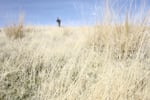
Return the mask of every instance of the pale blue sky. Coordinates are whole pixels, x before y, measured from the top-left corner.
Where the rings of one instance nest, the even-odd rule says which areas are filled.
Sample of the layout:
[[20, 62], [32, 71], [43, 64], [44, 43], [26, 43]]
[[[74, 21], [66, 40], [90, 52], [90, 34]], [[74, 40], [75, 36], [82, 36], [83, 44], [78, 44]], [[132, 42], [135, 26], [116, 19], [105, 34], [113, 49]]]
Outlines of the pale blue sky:
[[[104, 6], [104, 1], [107, 1], [105, 0], [0, 0], [0, 26], [4, 26], [8, 24], [15, 23], [17, 19], [20, 12], [23, 12], [25, 16], [25, 24], [44, 25], [56, 25], [56, 18], [59, 17], [62, 19], [62, 24], [70, 26], [71, 25], [81, 25], [90, 24], [88, 25], [95, 23], [96, 19], [102, 19], [103, 13], [101, 12], [106, 12], [102, 9]], [[121, 13], [124, 14], [126, 11], [126, 9], [130, 9], [130, 4], [128, 3], [133, 1], [135, 5], [132, 5], [131, 10], [132, 8], [134, 12], [138, 12], [138, 8], [139, 8], [141, 4], [140, 0], [115, 0], [111, 0], [114, 1], [110, 3], [113, 9], [117, 10], [121, 9]], [[146, 6], [148, 9], [150, 5], [150, 0], [146, 0], [145, 1], [147, 1]], [[144, 1], [145, 0], [141, 0], [142, 1]]]

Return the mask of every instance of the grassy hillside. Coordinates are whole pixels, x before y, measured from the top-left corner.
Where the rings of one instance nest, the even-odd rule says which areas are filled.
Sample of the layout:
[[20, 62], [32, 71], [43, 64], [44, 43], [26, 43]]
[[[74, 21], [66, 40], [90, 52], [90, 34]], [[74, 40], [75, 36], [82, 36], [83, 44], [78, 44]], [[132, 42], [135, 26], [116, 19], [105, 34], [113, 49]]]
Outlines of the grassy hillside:
[[8, 30], [3, 29], [0, 34], [0, 100], [149, 100], [150, 98], [150, 44], [150, 28], [143, 26], [129, 25], [99, 25], [91, 27], [65, 27], [61, 28], [44, 26], [25, 27], [23, 31], [23, 38], [14, 39], [10, 38], [7, 34], [5, 34]]
[[[105, 0], [106, 4], [103, 9], [101, 14], [95, 4], [95, 6], [95, 16], [98, 21], [99, 13], [102, 15], [100, 18], [103, 21], [97, 22], [96, 26], [74, 27], [64, 27], [40, 26], [25, 26], [23, 20], [24, 16], [23, 15], [19, 17], [18, 24], [5, 27], [1, 29], [0, 34], [0, 100], [150, 100], [150, 28], [149, 24], [150, 19], [145, 0], [141, 2], [143, 6], [136, 7], [134, 4], [134, 0], [130, 0], [131, 4], [122, 6], [118, 3], [121, 0], [109, 2], [109, 0]], [[117, 13], [113, 10], [117, 10], [117, 6], [119, 12]], [[127, 11], [125, 15], [124, 9]], [[140, 11], [136, 13], [137, 10], [141, 10]]]

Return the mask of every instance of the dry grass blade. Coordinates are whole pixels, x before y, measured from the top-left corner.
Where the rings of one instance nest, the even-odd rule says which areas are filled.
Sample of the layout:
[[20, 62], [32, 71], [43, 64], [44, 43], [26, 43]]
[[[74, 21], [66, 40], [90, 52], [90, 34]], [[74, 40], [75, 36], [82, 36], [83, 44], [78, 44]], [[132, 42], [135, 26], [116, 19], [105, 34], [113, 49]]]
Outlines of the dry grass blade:
[[24, 36], [23, 29], [24, 29], [23, 20], [23, 16], [21, 13], [19, 16], [18, 24], [17, 25], [15, 24], [8, 26], [4, 28], [4, 31], [7, 37], [10, 38], [16, 39], [21, 38]]

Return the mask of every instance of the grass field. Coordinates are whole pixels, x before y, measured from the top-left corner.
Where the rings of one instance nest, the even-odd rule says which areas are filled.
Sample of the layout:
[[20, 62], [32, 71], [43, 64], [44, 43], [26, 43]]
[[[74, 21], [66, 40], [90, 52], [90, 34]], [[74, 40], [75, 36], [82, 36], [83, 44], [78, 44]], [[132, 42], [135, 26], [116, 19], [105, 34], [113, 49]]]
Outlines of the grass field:
[[150, 98], [150, 44], [150, 31], [148, 27], [141, 26], [103, 25], [99, 26], [85, 27], [63, 27], [61, 28], [45, 26], [30, 26], [24, 28], [24, 38], [13, 39], [9, 37], [4, 33], [8, 32], [3, 29], [0, 34], [0, 100], [149, 100]]
[[[123, 21], [114, 23], [108, 22], [107, 18], [101, 24], [97, 24], [92, 26], [71, 27], [39, 26], [28, 26], [24, 25], [22, 17], [19, 20], [19, 24], [10, 26], [4, 27], [0, 29], [0, 100], [150, 100], [150, 28], [149, 24], [150, 18], [148, 15], [149, 13], [145, 12], [147, 16], [144, 18], [132, 20], [127, 14]], [[112, 16], [105, 15], [109, 18]]]

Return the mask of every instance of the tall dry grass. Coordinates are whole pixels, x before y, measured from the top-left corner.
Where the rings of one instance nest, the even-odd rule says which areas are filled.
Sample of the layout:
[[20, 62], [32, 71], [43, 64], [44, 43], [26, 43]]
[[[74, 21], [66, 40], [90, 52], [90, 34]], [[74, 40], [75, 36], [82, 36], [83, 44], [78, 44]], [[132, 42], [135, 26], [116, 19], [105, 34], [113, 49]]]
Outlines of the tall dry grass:
[[19, 15], [18, 24], [16, 24], [10, 25], [4, 28], [4, 31], [7, 37], [10, 38], [15, 39], [22, 38], [24, 35], [23, 28], [24, 30], [24, 21], [23, 23], [24, 19], [24, 15], [22, 14]]
[[126, 17], [124, 22], [120, 24], [115, 24], [107, 23], [94, 26], [90, 27], [69, 27], [61, 28], [45, 26], [46, 27], [31, 27], [32, 33], [30, 30], [26, 32], [26, 36], [22, 39], [11, 41], [1, 32], [0, 37], [0, 99], [5, 100], [149, 100], [150, 98], [150, 53], [150, 33], [149, 26], [142, 24], [134, 24], [129, 21], [130, 17], [127, 12]]
[[[86, 99], [89, 100], [93, 99], [96, 100], [103, 100], [107, 99], [114, 100], [127, 100], [125, 99], [134, 100], [147, 100], [150, 98], [149, 94], [150, 90], [150, 82], [149, 78], [150, 74], [149, 72], [150, 64], [150, 53], [149, 48], [150, 38], [150, 34], [146, 32], [140, 32], [141, 29], [133, 26], [129, 28], [131, 32], [126, 36], [125, 26], [95, 26], [97, 27], [77, 28], [67, 28], [63, 29], [50, 27], [44, 28], [43, 31], [36, 31], [31, 33], [27, 33], [23, 40], [12, 41], [8, 41], [6, 37], [3, 36], [4, 41], [0, 41], [1, 46], [0, 51], [0, 62], [1, 66], [0, 75], [0, 98], [4, 100], [15, 100], [19, 99], [24, 100], [44, 100], [73, 100], [77, 99], [82, 100]], [[121, 33], [117, 32], [118, 27]], [[132, 30], [136, 29], [136, 33]], [[47, 29], [51, 29], [50, 31]]]

